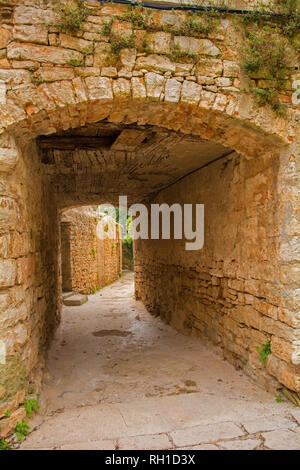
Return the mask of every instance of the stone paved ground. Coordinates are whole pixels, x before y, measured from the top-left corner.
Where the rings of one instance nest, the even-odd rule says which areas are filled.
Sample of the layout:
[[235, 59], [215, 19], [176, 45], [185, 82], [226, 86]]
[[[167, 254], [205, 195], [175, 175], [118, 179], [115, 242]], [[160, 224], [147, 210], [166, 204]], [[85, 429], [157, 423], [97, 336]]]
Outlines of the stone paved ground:
[[64, 307], [63, 320], [49, 355], [47, 376], [44, 390], [45, 404], [40, 414], [31, 423], [34, 430], [22, 444], [21, 449], [194, 449], [300, 449], [300, 409], [287, 402], [277, 403], [273, 395], [262, 390], [220, 357], [203, 345], [199, 339], [183, 336], [148, 313], [140, 302], [135, 301], [133, 295], [133, 274], [126, 274], [116, 283], [89, 297], [89, 302], [79, 307]]

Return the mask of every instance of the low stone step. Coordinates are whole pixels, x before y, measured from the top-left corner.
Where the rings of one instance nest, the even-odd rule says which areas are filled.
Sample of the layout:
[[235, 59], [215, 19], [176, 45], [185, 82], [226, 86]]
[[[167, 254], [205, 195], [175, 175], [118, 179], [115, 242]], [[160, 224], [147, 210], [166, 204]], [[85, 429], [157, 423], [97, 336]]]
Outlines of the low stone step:
[[67, 306], [78, 306], [82, 305], [88, 301], [88, 299], [87, 295], [75, 294], [71, 295], [66, 298], [63, 298], [63, 304]]
[[70, 291], [68, 292], [64, 292], [62, 296], [63, 301], [64, 300], [70, 297], [71, 296], [75, 295], [74, 292]]

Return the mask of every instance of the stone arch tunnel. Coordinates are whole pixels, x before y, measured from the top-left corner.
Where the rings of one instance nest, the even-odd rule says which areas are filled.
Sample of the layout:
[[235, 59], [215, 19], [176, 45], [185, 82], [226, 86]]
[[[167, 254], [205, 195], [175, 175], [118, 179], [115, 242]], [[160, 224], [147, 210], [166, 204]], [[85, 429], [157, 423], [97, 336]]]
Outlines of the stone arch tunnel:
[[[229, 17], [221, 20], [219, 32], [198, 38], [172, 35], [163, 28], [165, 23], [182, 21], [186, 12], [155, 12], [156, 30], [149, 32], [149, 50], [141, 52], [131, 45], [121, 49], [118, 59], [112, 66], [106, 63], [111, 44], [109, 37], [103, 35], [103, 23], [111, 21], [113, 30], [128, 33], [136, 27], [125, 17], [127, 6], [111, 4], [92, 5], [83, 32], [73, 35], [43, 21], [56, 15], [51, 2], [11, 2], [11, 17], [6, 4], [0, 34], [0, 89], [0, 307], [0, 338], [6, 349], [6, 362], [0, 365], [0, 415], [22, 403], [27, 384], [41, 381], [45, 353], [60, 318], [61, 291], [59, 220], [61, 211], [68, 208], [107, 202], [117, 205], [119, 195], [128, 195], [128, 203], [201, 203], [205, 205], [205, 245], [200, 252], [186, 252], [182, 240], [138, 240], [135, 245], [135, 263], [136, 295], [146, 306], [180, 331], [200, 337], [215, 344], [227, 359], [265, 387], [278, 383], [295, 392], [300, 392], [299, 261], [298, 160], [298, 106], [291, 101], [291, 90], [286, 91], [288, 111], [286, 116], [277, 116], [269, 106], [258, 107], [243, 89], [246, 78], [239, 66], [238, 50], [234, 42], [236, 32]], [[206, 58], [200, 65], [170, 57], [169, 48], [174, 40], [190, 51], [196, 49]], [[265, 365], [259, 364], [256, 348], [263, 345], [270, 340], [272, 352]], [[144, 30], [136, 28], [136, 36], [144, 34]]]

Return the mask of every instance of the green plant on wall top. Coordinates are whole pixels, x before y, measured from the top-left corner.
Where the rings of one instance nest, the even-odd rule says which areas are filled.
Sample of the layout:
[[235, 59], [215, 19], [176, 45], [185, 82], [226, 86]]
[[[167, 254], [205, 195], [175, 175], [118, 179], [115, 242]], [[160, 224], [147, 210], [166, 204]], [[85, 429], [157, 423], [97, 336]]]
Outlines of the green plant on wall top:
[[88, 16], [89, 11], [85, 4], [84, 0], [72, 0], [66, 3], [59, 1], [56, 8], [59, 16], [59, 22], [58, 27], [62, 30], [68, 31], [74, 33], [80, 31], [82, 27]]
[[292, 37], [297, 34], [299, 34], [300, 28], [300, 4], [299, 0], [275, 0], [275, 4], [278, 8], [281, 13], [288, 15], [281, 21], [281, 29], [284, 34], [290, 37]]
[[249, 76], [251, 78], [261, 79], [259, 83], [263, 86], [250, 86], [250, 90], [256, 97], [259, 105], [269, 104], [278, 113], [282, 112], [283, 106], [279, 100], [279, 94], [285, 90], [286, 82], [288, 74], [288, 61], [287, 52], [288, 46], [286, 40], [268, 29], [261, 29], [247, 32], [246, 42], [242, 50], [242, 66]]

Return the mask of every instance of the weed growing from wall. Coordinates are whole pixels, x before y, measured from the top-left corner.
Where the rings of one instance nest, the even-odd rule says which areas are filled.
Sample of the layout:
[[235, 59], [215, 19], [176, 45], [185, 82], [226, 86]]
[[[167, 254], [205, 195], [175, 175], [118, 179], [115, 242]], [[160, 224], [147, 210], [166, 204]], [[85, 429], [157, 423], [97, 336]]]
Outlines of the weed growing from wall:
[[[247, 74], [251, 80], [250, 85], [250, 92], [255, 98], [259, 106], [270, 105], [277, 114], [283, 114], [285, 110], [285, 106], [280, 100], [280, 95], [286, 93], [286, 90], [290, 73], [290, 59], [293, 54], [292, 47], [288, 39], [282, 35], [279, 26], [275, 24], [266, 23], [260, 15], [257, 20], [250, 21], [249, 16], [245, 25], [245, 18], [243, 18], [245, 39], [240, 50], [241, 54], [241, 66]], [[257, 17], [254, 15], [252, 19]]]
[[64, 2], [58, 2], [56, 9], [58, 13], [59, 17], [59, 23], [58, 25], [59, 29], [75, 33], [81, 30], [84, 22], [85, 22], [88, 16], [89, 11], [85, 4], [84, 0], [75, 0], [64, 5]]
[[268, 357], [271, 353], [271, 342], [268, 340], [262, 347], [258, 347], [256, 348], [258, 353], [259, 353], [261, 363], [265, 363]]

